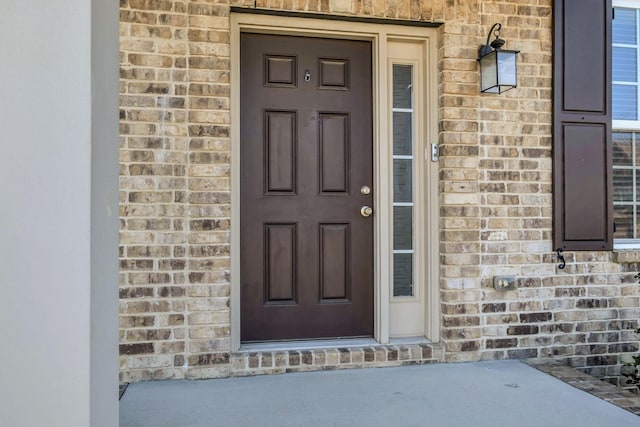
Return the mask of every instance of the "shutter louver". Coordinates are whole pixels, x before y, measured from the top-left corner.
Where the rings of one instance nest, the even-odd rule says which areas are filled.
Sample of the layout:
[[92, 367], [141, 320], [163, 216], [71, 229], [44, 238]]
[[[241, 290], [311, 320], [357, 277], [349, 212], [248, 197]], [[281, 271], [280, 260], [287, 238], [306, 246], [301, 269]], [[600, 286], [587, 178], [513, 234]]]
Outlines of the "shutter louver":
[[611, 250], [613, 246], [613, 215], [612, 192], [611, 137], [611, 31], [612, 9], [611, 0], [554, 0], [554, 84], [553, 163], [554, 179], [554, 247], [566, 250]]

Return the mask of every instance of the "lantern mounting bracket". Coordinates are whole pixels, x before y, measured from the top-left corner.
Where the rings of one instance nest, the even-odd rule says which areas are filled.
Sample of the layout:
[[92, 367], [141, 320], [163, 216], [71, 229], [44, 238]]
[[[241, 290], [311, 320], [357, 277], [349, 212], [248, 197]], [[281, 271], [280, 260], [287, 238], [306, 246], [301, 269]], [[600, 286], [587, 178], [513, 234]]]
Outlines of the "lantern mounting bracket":
[[[491, 28], [487, 36], [485, 45], [481, 45], [480, 51], [479, 58], [488, 54], [492, 51], [496, 49], [501, 49], [505, 42], [504, 40], [499, 38], [500, 34], [501, 27], [501, 23], [495, 23]], [[490, 43], [490, 38], [493, 33], [496, 37], [493, 42]]]

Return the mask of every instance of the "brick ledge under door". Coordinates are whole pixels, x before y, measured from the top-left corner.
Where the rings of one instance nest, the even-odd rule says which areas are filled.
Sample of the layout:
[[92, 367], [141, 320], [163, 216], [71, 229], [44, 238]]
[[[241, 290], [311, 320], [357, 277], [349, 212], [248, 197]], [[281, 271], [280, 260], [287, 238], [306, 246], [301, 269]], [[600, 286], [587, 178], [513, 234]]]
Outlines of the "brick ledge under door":
[[342, 346], [334, 348], [316, 348], [283, 350], [241, 351], [231, 354], [231, 376], [245, 376], [294, 372], [377, 367], [387, 367], [444, 362], [444, 352], [441, 344], [425, 343], [416, 344], [400, 344], [353, 346]]

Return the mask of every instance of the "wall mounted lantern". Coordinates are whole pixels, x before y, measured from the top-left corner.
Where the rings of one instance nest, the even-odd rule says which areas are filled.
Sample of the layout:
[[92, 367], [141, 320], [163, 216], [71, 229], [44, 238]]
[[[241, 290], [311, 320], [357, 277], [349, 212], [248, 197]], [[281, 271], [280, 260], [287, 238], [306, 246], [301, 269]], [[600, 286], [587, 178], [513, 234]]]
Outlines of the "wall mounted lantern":
[[[510, 89], [517, 87], [517, 65], [516, 56], [520, 51], [506, 50], [501, 50], [506, 41], [499, 38], [501, 27], [501, 23], [496, 23], [491, 28], [487, 37], [486, 44], [481, 46], [479, 53], [479, 57], [481, 77], [481, 93], [495, 93], [500, 94]], [[491, 34], [495, 34], [495, 38], [490, 44], [489, 41]]]

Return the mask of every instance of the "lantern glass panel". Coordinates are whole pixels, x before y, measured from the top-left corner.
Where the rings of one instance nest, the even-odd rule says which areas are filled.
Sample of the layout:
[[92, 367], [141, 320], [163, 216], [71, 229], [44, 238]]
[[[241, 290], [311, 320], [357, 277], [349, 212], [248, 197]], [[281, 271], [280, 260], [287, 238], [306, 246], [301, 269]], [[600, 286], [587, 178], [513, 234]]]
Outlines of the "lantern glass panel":
[[480, 58], [481, 78], [481, 92], [497, 93], [498, 91], [497, 87], [498, 81], [497, 82], [498, 74], [496, 56], [496, 52], [494, 51]]
[[516, 52], [510, 51], [497, 51], [498, 65], [498, 84], [501, 86], [507, 86], [507, 89], [517, 86], [516, 71]]

